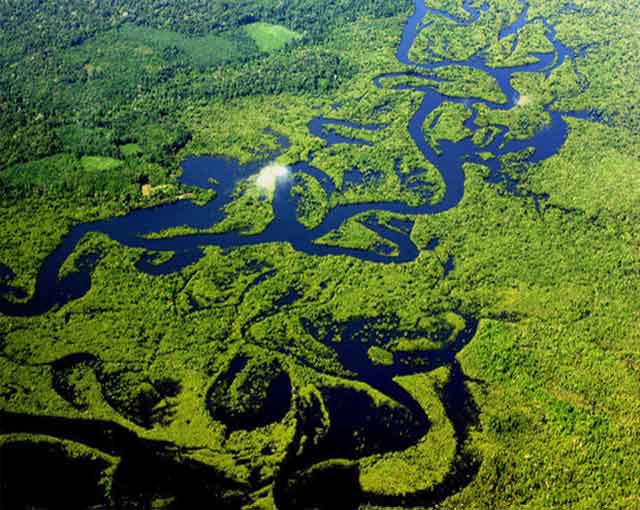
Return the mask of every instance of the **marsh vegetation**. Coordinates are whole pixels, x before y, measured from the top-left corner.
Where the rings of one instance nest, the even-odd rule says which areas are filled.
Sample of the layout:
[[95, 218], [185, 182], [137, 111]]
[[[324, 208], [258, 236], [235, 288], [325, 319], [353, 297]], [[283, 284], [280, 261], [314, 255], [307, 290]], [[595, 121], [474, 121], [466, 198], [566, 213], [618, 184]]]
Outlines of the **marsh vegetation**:
[[[255, 510], [319, 508], [633, 508], [640, 505], [640, 381], [640, 87], [638, 3], [489, 0], [415, 2], [371, 0], [267, 2], [102, 2], [0, 6], [0, 232], [0, 448], [2, 503], [6, 508], [191, 508], [204, 498], [221, 508]], [[71, 492], [60, 483], [71, 478], [79, 483]]]

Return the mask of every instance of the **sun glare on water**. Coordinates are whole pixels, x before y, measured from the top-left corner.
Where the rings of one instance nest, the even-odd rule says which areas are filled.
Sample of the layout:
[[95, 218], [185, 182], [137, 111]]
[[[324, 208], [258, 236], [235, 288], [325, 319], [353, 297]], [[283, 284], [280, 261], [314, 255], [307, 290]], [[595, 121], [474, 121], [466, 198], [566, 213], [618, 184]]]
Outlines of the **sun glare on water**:
[[290, 174], [290, 170], [288, 166], [275, 163], [271, 163], [261, 169], [256, 179], [256, 184], [258, 187], [271, 192], [275, 191], [278, 181], [283, 181], [288, 179]]

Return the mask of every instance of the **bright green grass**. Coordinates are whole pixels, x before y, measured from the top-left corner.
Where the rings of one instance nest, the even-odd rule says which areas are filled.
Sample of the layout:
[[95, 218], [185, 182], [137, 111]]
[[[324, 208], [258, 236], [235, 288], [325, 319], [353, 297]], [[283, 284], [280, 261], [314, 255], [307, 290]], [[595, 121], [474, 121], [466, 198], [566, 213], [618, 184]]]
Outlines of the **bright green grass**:
[[122, 166], [122, 161], [112, 158], [108, 157], [94, 156], [83, 156], [80, 161], [82, 166], [85, 170], [94, 170], [98, 171], [103, 170], [112, 170]]
[[134, 157], [139, 155], [143, 152], [142, 147], [138, 144], [133, 143], [129, 143], [124, 145], [120, 147], [120, 152], [125, 158], [130, 157]]
[[209, 34], [197, 37], [190, 36], [168, 30], [137, 26], [128, 24], [120, 28], [118, 32], [119, 38], [138, 45], [137, 50], [148, 56], [176, 48], [180, 51], [199, 68], [206, 68], [212, 66], [235, 61], [249, 54], [254, 54], [258, 51], [269, 52], [281, 49], [289, 42], [301, 37], [298, 33], [290, 30], [283, 26], [260, 22], [248, 25], [240, 29], [229, 31], [219, 35]]
[[262, 22], [257, 22], [245, 26], [244, 29], [248, 36], [253, 39], [260, 50], [264, 52], [268, 52], [278, 50], [282, 48], [288, 43], [301, 37], [300, 34], [285, 27], [280, 25], [276, 25]]

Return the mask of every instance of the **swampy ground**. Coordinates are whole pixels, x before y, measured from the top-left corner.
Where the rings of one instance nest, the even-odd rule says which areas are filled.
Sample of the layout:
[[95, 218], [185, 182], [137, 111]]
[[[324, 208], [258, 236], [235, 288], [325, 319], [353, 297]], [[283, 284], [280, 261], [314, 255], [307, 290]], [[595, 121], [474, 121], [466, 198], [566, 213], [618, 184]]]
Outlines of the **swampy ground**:
[[583, 0], [399, 0], [191, 2], [48, 1], [0, 7], [0, 505], [8, 509], [176, 509], [219, 508], [259, 510], [435, 508], [444, 509], [640, 509], [640, 67], [640, 2]]

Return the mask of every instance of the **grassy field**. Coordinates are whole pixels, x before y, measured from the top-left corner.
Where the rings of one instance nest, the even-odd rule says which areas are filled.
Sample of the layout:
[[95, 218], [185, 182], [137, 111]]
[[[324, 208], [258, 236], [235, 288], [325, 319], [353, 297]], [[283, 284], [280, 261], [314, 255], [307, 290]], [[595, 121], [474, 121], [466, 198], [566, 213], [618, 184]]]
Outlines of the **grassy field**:
[[262, 22], [257, 22], [245, 26], [244, 29], [248, 36], [252, 38], [260, 50], [266, 52], [282, 49], [287, 44], [295, 40], [300, 38], [300, 34], [285, 27]]

